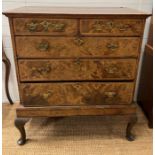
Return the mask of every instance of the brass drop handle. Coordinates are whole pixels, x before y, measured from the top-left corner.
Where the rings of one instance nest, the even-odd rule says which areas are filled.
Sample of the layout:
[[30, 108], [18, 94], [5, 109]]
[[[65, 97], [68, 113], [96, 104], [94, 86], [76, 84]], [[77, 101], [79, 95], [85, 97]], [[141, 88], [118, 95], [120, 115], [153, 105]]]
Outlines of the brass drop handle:
[[115, 50], [119, 48], [118, 44], [110, 43], [109, 43], [105, 46], [110, 50]]
[[103, 30], [104, 24], [103, 25], [102, 21], [96, 21], [94, 25], [93, 26], [94, 31], [97, 32], [101, 32]]
[[104, 93], [106, 97], [107, 96], [108, 98], [112, 98], [116, 96], [116, 92], [110, 91], [111, 92], [106, 92]]
[[80, 65], [81, 63], [80, 59], [78, 58], [77, 59], [76, 58], [74, 62], [76, 63], [74, 64]]
[[108, 72], [110, 74], [116, 73], [117, 69], [118, 71], [117, 67], [108, 67], [105, 69], [107, 73]]
[[32, 22], [31, 23], [27, 23], [27, 25], [26, 25], [30, 33], [31, 32], [35, 32], [37, 29], [38, 23]]
[[47, 21], [44, 21], [38, 24], [42, 26], [44, 31], [48, 31], [48, 29], [51, 24], [51, 23]]
[[114, 26], [114, 23], [111, 21], [110, 21], [106, 23], [107, 26], [111, 28], [115, 27]]
[[42, 95], [44, 99], [48, 99], [52, 94], [52, 92], [50, 90], [46, 92], [42, 94]]
[[65, 30], [66, 24], [62, 23], [52, 23], [51, 26], [53, 29], [53, 30], [57, 32], [57, 31], [60, 32]]
[[47, 74], [51, 72], [51, 66], [49, 65], [48, 65], [41, 67], [39, 67], [35, 68], [37, 67], [32, 67], [32, 73], [38, 73], [42, 75]]
[[125, 31], [127, 29], [124, 27], [120, 27], [119, 30], [121, 31]]
[[76, 45], [78, 46], [82, 46], [85, 42], [82, 38], [76, 38], [73, 40]]
[[78, 90], [79, 88], [80, 90], [80, 85], [77, 84], [73, 86], [74, 88]]
[[49, 47], [49, 43], [47, 41], [43, 41], [41, 42], [37, 45], [37, 49], [39, 49], [41, 51], [48, 51]]
[[126, 31], [129, 27], [129, 25], [125, 24], [127, 25], [122, 25], [122, 24], [118, 26], [119, 30], [122, 31]]
[[102, 31], [103, 27], [102, 29], [102, 25], [99, 25], [99, 24], [95, 26], [94, 30], [98, 32]]

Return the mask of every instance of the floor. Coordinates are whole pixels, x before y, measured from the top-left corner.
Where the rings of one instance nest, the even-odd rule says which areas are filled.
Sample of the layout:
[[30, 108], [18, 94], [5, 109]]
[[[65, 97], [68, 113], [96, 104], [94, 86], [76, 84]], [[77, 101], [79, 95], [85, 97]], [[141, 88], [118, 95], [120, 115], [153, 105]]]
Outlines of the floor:
[[152, 139], [153, 133], [152, 129], [148, 128], [146, 119], [140, 109], [138, 109], [138, 122], [133, 131], [137, 136], [136, 140], [132, 142], [127, 141], [125, 138], [125, 130], [127, 122], [126, 117], [117, 116], [117, 117], [106, 116], [106, 117], [72, 117], [64, 118], [57, 120], [50, 118], [41, 118], [33, 119], [26, 124], [26, 128], [27, 136], [28, 140], [26, 144], [22, 146], [18, 146], [16, 142], [19, 137], [19, 131], [14, 127], [15, 109], [17, 104], [12, 106], [8, 104], [3, 104], [3, 120], [2, 124], [3, 128], [2, 135], [3, 141], [3, 155], [152, 155]]

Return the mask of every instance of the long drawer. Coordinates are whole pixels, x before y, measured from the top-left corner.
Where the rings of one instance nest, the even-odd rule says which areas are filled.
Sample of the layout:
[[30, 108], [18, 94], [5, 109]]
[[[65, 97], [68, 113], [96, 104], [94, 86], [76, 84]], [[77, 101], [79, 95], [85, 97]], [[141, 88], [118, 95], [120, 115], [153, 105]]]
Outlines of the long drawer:
[[19, 58], [59, 58], [82, 57], [80, 58], [87, 57], [91, 58], [96, 57], [137, 57], [138, 55], [139, 48], [140, 42], [140, 38], [136, 37], [83, 37], [78, 38], [74, 37], [46, 37], [40, 36], [42, 37], [22, 36], [18, 36], [20, 37], [16, 37], [16, 42], [17, 54]]
[[14, 31], [15, 35], [60, 35], [71, 36], [76, 35], [77, 31], [77, 23], [78, 23], [76, 19], [59, 19], [41, 18], [15, 18], [13, 19]]
[[102, 35], [105, 36], [138, 36], [142, 35], [143, 31], [143, 28], [144, 24], [143, 20], [139, 19], [83, 19], [81, 20], [80, 21], [80, 32], [82, 35], [93, 36], [98, 36]]
[[18, 62], [20, 78], [21, 81], [65, 81], [74, 80], [72, 81], [81, 80], [132, 80], [135, 78], [136, 64], [137, 63], [136, 59], [59, 59], [37, 60], [32, 60], [26, 59], [24, 60], [19, 60]]
[[22, 103], [25, 106], [41, 106], [62, 105], [98, 105], [111, 104], [115, 105], [124, 104], [130, 104], [132, 101], [133, 92], [134, 88], [134, 83], [122, 83], [118, 82], [114, 83], [94, 82], [90, 83], [84, 82], [86, 83], [26, 83], [20, 84], [20, 88]]

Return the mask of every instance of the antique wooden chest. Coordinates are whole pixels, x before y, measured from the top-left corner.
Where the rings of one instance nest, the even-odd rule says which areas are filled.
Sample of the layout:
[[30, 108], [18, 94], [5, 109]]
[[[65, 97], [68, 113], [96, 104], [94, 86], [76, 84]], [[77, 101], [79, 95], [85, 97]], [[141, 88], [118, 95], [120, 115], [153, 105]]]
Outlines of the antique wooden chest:
[[3, 13], [9, 18], [16, 69], [19, 88], [20, 100], [20, 104], [16, 111], [17, 117], [15, 120], [15, 125], [19, 130], [21, 134], [18, 144], [24, 144], [26, 141], [26, 136], [24, 126], [27, 121], [32, 117], [54, 117], [88, 115], [129, 115], [130, 117], [126, 131], [126, 138], [131, 141], [135, 139], [131, 131], [136, 121], [136, 107], [133, 101], [133, 97], [136, 80], [137, 71], [143, 33], [146, 18], [150, 15], [127, 8], [80, 8], [24, 7]]

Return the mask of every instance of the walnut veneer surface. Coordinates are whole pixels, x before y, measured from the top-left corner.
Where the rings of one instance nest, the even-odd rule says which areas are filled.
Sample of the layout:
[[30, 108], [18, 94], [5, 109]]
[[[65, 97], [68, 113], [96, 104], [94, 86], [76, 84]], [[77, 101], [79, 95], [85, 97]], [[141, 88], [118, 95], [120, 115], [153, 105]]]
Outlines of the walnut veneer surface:
[[21, 133], [21, 137], [17, 144], [24, 144], [26, 140], [24, 125], [28, 120], [24, 117], [36, 117], [40, 116], [45, 117], [69, 116], [76, 115], [106, 115], [127, 114], [132, 115], [127, 127], [126, 136], [128, 140], [134, 140], [134, 136], [131, 134], [131, 130], [136, 121], [136, 110], [133, 101], [133, 97], [137, 71], [142, 38], [145, 24], [145, 19], [150, 15], [127, 8], [85, 8], [31, 7], [25, 7], [3, 13], [9, 17], [10, 26], [14, 51], [14, 55], [21, 102], [21, 106], [17, 110], [17, 118], [14, 123]]

